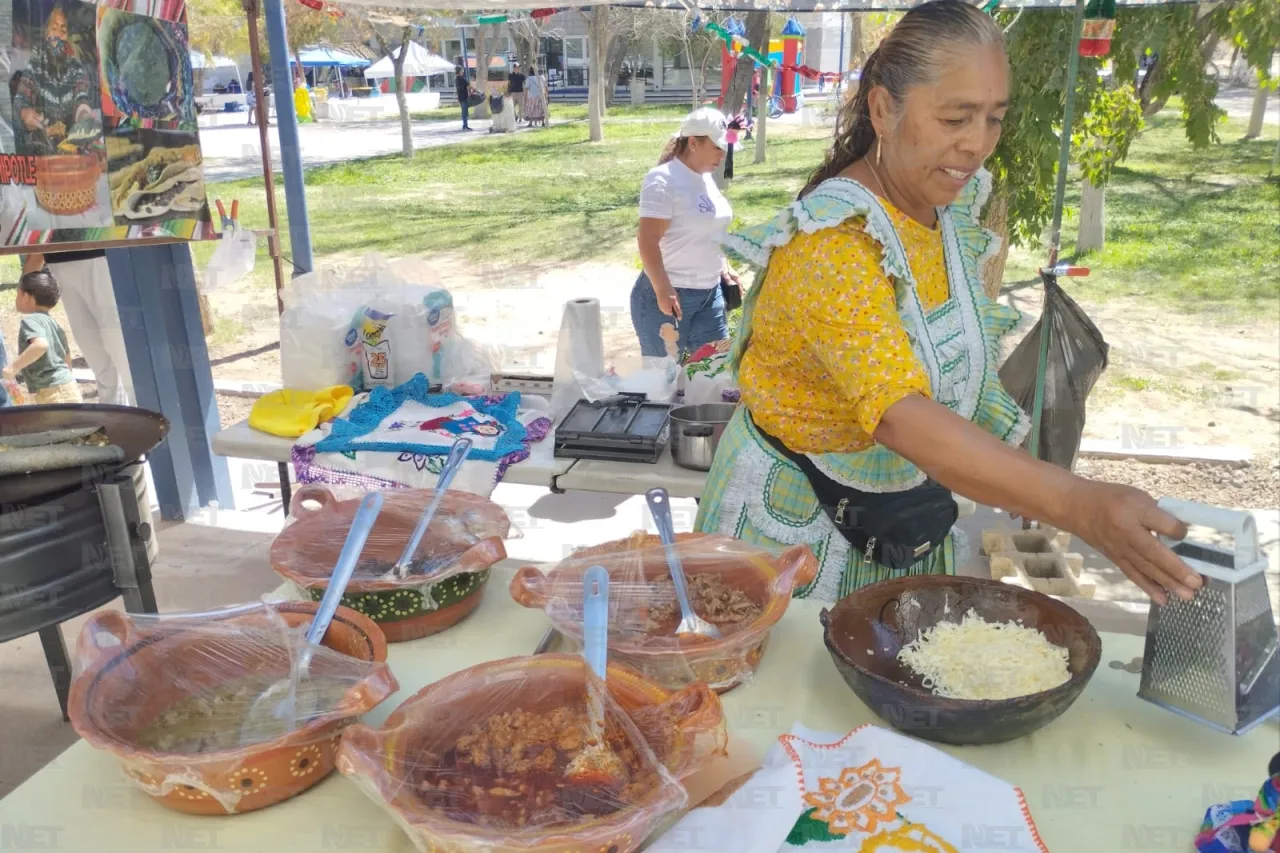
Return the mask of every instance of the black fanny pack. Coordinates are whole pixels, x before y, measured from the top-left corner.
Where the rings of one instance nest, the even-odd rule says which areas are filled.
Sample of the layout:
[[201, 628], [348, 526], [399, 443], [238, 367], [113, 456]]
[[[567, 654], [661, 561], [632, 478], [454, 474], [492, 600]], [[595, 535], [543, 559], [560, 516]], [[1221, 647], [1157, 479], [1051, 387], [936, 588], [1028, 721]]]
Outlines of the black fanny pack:
[[904, 571], [926, 557], [942, 544], [958, 517], [958, 507], [950, 491], [932, 479], [905, 491], [879, 493], [859, 490], [835, 481], [822, 472], [806, 455], [792, 451], [779, 440], [763, 431], [757, 424], [756, 429], [772, 447], [799, 467], [810, 483], [822, 508], [845, 539], [875, 563], [893, 570]]

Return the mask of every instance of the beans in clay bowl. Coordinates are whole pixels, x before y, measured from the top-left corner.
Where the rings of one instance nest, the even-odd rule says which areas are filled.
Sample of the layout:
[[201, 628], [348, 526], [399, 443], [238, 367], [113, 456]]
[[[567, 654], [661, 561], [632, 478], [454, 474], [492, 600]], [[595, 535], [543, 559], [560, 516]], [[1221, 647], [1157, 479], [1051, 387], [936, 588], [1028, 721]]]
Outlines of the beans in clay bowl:
[[575, 648], [582, 648], [582, 576], [593, 565], [603, 565], [609, 572], [609, 655], [670, 690], [703, 681], [720, 693], [750, 680], [765, 651], [770, 631], [786, 611], [794, 590], [813, 582], [819, 564], [808, 546], [793, 546], [779, 555], [725, 535], [683, 534], [676, 537], [676, 551], [688, 579], [690, 604], [697, 615], [719, 629], [719, 639], [676, 633], [681, 618], [665, 550], [657, 536], [638, 531], [630, 537], [578, 551], [545, 574], [533, 567], [522, 567], [510, 583], [511, 596], [523, 606], [544, 609], [556, 629]]
[[82, 630], [76, 647], [80, 673], [72, 683], [68, 711], [73, 727], [91, 746], [117, 757], [127, 778], [158, 802], [177, 811], [205, 815], [239, 814], [260, 809], [296, 796], [326, 777], [333, 769], [338, 741], [345, 727], [395, 692], [399, 688], [386, 663], [386, 641], [371, 619], [339, 606], [319, 648], [312, 653], [305, 677], [294, 677], [317, 604], [308, 602], [254, 603], [205, 613], [131, 615], [109, 610], [94, 615]]
[[[580, 656], [549, 654], [483, 663], [436, 682], [404, 702], [379, 729], [357, 724], [344, 734], [337, 767], [394, 816], [418, 849], [459, 853], [633, 853], [662, 821], [687, 805], [688, 795], [681, 782], [726, 750], [727, 733], [719, 697], [702, 683], [673, 694], [623, 666], [609, 664], [605, 684], [594, 678]], [[588, 721], [590, 689], [601, 690], [603, 713], [595, 730]]]
[[[480, 605], [491, 567], [506, 557], [504, 541], [511, 529], [505, 510], [488, 499], [461, 491], [447, 490], [405, 573], [398, 575], [394, 569], [435, 490], [427, 489], [395, 489], [383, 491], [384, 502], [341, 603], [366, 615], [381, 627], [389, 643], [411, 641], [443, 631], [465, 619]], [[292, 500], [290, 521], [272, 543], [269, 557], [274, 570], [315, 601], [321, 600], [365, 492], [347, 487], [330, 487], [311, 484], [300, 488]]]

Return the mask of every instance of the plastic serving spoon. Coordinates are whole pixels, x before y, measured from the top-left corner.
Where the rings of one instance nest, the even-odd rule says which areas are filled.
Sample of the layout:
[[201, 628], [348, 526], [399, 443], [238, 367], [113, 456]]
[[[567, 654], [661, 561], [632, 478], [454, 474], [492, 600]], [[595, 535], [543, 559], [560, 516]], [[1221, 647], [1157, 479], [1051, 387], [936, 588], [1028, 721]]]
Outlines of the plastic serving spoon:
[[565, 775], [571, 782], [606, 790], [618, 787], [625, 781], [626, 770], [619, 758], [608, 746], [605, 737], [605, 713], [602, 686], [607, 677], [608, 611], [609, 574], [602, 566], [592, 566], [583, 576], [584, 627], [583, 636], [584, 645], [583, 656], [588, 666], [599, 681], [588, 680], [587, 689], [588, 743], [566, 768]]
[[697, 615], [690, 604], [687, 581], [682, 564], [676, 552], [674, 528], [670, 510], [670, 500], [667, 491], [660, 486], [646, 492], [646, 499], [665, 550], [667, 560], [681, 612], [682, 618], [674, 634], [693, 634], [712, 639], [718, 639], [721, 635], [720, 630]]
[[[452, 445], [440, 474], [431, 500], [420, 519], [393, 570], [397, 578], [402, 579], [408, 575], [413, 562], [413, 557], [438, 509], [441, 502], [457, 472], [467, 457], [473, 444], [472, 439], [460, 437]], [[431, 574], [438, 568], [447, 563], [451, 558], [446, 557], [423, 562], [422, 570], [423, 574]]]
[[324, 637], [356, 567], [357, 562], [382, 507], [384, 498], [381, 492], [370, 492], [363, 499], [355, 515], [328, 586], [306, 635], [306, 644], [300, 653], [295, 674], [273, 683], [254, 701], [241, 727], [241, 743], [257, 742], [274, 735], [281, 730], [289, 731], [297, 724], [296, 701], [298, 684], [308, 678], [311, 659]]

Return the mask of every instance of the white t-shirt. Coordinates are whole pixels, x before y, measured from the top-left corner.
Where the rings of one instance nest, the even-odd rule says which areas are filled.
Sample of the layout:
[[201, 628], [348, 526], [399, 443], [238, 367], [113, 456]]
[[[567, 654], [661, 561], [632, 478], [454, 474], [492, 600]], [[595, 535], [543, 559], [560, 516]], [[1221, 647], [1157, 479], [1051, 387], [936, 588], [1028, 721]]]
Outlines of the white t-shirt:
[[716, 185], [711, 175], [696, 173], [676, 158], [648, 171], [643, 181], [640, 196], [640, 217], [666, 220], [670, 223], [660, 243], [664, 266], [673, 288], [708, 289], [718, 286], [722, 267], [722, 244], [732, 219], [732, 208]]

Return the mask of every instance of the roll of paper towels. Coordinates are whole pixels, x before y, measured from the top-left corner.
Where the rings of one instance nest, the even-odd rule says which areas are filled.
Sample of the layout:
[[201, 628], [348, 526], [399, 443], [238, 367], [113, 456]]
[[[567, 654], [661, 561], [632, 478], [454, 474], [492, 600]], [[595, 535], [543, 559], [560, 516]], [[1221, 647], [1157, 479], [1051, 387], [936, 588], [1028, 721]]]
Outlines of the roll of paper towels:
[[591, 378], [597, 378], [605, 374], [605, 366], [600, 301], [593, 298], [579, 298], [566, 303], [557, 344], [556, 363], [553, 380], [558, 385], [574, 382], [576, 373]]

